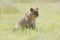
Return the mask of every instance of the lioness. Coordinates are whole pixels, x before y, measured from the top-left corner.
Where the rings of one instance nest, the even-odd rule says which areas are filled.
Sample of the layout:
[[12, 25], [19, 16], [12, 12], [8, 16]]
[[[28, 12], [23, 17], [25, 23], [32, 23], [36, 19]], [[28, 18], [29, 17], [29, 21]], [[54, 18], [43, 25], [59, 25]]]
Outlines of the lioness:
[[36, 28], [35, 24], [36, 26], [36, 19], [39, 15], [38, 12], [38, 8], [30, 8], [30, 9], [23, 17], [19, 18], [19, 20], [17, 22], [15, 27], [14, 28], [14, 29], [21, 28], [30, 28], [35, 29]]

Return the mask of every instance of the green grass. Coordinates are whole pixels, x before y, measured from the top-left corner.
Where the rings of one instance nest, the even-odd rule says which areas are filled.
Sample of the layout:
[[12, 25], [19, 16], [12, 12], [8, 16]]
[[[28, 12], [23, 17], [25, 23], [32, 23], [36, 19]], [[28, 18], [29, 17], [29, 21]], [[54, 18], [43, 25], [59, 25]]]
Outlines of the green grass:
[[[12, 3], [14, 4], [9, 5], [11, 6], [3, 4], [0, 8], [0, 40], [60, 40], [60, 2], [59, 4], [57, 3], [39, 3], [41, 4], [33, 3], [35, 4], [29, 3], [20, 3], [22, 4], [16, 3]], [[13, 33], [12, 29], [14, 26], [19, 17], [24, 15], [26, 12], [30, 7], [38, 7], [39, 9], [39, 17], [37, 18], [36, 25], [37, 23], [36, 28], [35, 30], [31, 30], [27, 29], [23, 31], [19, 30], [17, 30], [14, 32]]]

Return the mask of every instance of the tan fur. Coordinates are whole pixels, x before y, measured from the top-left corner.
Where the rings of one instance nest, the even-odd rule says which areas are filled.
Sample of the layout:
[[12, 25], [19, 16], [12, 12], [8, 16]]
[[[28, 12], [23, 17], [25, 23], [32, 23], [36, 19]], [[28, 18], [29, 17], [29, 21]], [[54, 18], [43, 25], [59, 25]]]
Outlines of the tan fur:
[[[33, 12], [30, 11], [25, 14], [26, 15], [20, 18], [19, 18], [19, 20], [17, 21], [15, 28], [31, 28], [32, 27], [32, 28], [35, 27], [35, 22], [36, 22], [36, 16], [33, 14]], [[37, 10], [37, 9], [34, 9], [34, 10]], [[32, 27], [32, 26], [34, 26]]]

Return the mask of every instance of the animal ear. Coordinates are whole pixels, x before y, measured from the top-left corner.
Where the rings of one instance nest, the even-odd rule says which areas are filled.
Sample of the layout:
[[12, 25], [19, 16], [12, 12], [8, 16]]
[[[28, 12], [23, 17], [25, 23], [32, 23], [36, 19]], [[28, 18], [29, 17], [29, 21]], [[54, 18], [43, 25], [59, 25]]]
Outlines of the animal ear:
[[38, 10], [38, 6], [36, 9]]
[[30, 8], [30, 11], [33, 11], [33, 8]]

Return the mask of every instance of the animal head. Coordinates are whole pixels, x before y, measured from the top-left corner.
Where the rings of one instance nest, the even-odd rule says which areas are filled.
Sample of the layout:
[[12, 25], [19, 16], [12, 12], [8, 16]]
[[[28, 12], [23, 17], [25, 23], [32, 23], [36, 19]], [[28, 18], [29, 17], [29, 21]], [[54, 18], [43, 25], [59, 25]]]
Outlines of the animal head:
[[35, 16], [36, 17], [38, 17], [39, 16], [38, 12], [38, 8], [30, 8], [31, 14]]

